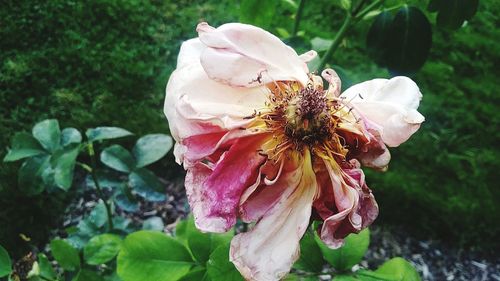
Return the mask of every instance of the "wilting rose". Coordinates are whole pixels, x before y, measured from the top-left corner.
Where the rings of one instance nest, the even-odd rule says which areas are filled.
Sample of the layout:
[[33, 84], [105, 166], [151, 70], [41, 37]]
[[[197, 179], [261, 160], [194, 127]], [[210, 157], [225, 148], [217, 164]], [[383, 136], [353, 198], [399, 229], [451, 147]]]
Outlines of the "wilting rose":
[[322, 240], [332, 248], [339, 248], [348, 234], [358, 232], [372, 223], [378, 215], [378, 207], [370, 190], [367, 186], [360, 165], [382, 170], [386, 169], [391, 156], [386, 146], [397, 146], [405, 141], [418, 129], [424, 118], [417, 110], [422, 95], [414, 82], [408, 78], [377, 79], [358, 84], [340, 94], [340, 79], [332, 69], [322, 71], [322, 77], [330, 84], [324, 89], [321, 77], [310, 73], [306, 64], [317, 55], [314, 51], [299, 55], [273, 35], [257, 27], [235, 23], [225, 24], [216, 29], [202, 22], [197, 28], [199, 37], [183, 42], [178, 59], [177, 68], [171, 75], [166, 91], [165, 112], [176, 144], [174, 153], [178, 162], [183, 164], [187, 172], [185, 184], [190, 205], [198, 228], [207, 232], [225, 232], [233, 227], [239, 217], [243, 222], [257, 222], [248, 232], [236, 235], [231, 243], [230, 258], [244, 277], [250, 280], [278, 280], [287, 274], [299, 255], [299, 242], [312, 219], [322, 221], [317, 232]]

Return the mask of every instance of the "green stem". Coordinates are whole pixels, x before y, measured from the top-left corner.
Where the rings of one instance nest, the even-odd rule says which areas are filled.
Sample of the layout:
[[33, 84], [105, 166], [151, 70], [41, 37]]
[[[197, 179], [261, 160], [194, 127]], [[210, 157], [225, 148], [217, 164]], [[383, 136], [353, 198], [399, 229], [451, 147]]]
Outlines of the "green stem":
[[306, 0], [300, 0], [300, 1], [295, 18], [294, 28], [293, 31], [292, 36], [296, 36], [299, 30], [299, 27], [303, 12]]
[[77, 165], [81, 167], [86, 171], [89, 173], [93, 172], [92, 171], [92, 168], [86, 164], [81, 162], [76, 162]]
[[352, 14], [348, 13], [341, 27], [335, 36], [329, 48], [322, 58], [319, 65], [318, 70], [320, 70], [324, 68], [326, 64], [330, 59], [333, 54], [339, 46], [341, 42], [345, 36], [350, 27], [356, 23], [362, 18], [369, 12], [384, 2], [384, 0], [376, 0], [370, 4], [365, 8], [363, 10], [359, 11], [367, 1], [361, 1], [359, 5], [355, 8]]
[[373, 2], [360, 12], [354, 15], [356, 22], [363, 18], [364, 16], [378, 6], [384, 2], [384, 0], [377, 0]]
[[94, 149], [93, 144], [90, 142], [87, 147], [88, 147], [88, 152], [90, 157], [92, 169], [91, 167], [90, 172], [95, 185], [99, 197], [103, 202], [105, 206], [107, 214], [108, 220], [108, 225], [110, 230], [114, 229], [113, 228], [112, 213], [111, 208], [106, 199], [99, 183], [96, 171], [97, 171], [97, 162]]
[[329, 48], [321, 60], [321, 61], [318, 68], [320, 70], [324, 68], [327, 62], [338, 47], [345, 36], [346, 32], [349, 28], [352, 20], [352, 16], [348, 13], [341, 27], [335, 36]]
[[361, 0], [354, 10], [352, 11], [352, 15], [356, 15], [361, 9], [363, 7], [367, 0]]

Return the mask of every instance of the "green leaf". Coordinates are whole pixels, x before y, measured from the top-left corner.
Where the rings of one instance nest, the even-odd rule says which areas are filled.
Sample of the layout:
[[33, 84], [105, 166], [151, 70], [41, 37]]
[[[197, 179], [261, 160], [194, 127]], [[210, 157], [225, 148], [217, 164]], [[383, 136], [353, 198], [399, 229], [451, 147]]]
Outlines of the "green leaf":
[[188, 221], [187, 228], [187, 243], [191, 252], [196, 260], [202, 264], [206, 263], [209, 259], [212, 252], [220, 246], [229, 245], [231, 240], [234, 235], [234, 231], [230, 231], [226, 233], [217, 234], [215, 233], [203, 233], [197, 229], [191, 216]]
[[115, 232], [117, 230], [118, 230], [125, 234], [129, 234], [133, 231], [137, 230], [138, 229], [134, 226], [130, 224], [132, 224], [132, 221], [130, 219], [119, 216], [115, 216], [114, 218], [113, 216], [113, 224]]
[[100, 228], [106, 224], [108, 220], [106, 207], [102, 199], [100, 199], [98, 204], [94, 207], [89, 216], [89, 220], [96, 226]]
[[100, 276], [95, 272], [85, 269], [80, 270], [78, 273], [72, 280], [73, 281], [104, 281], [104, 278]]
[[320, 281], [319, 277], [317, 276], [300, 276], [293, 274], [289, 274], [281, 281]]
[[296, 12], [298, 8], [298, 4], [293, 0], [281, 0], [281, 2], [284, 6], [286, 10], [287, 7], [290, 11], [295, 12]]
[[275, 17], [275, 13], [278, 1], [254, 0], [242, 0], [240, 6], [239, 22], [255, 25], [265, 29], [269, 27], [271, 23], [273, 18]]
[[187, 246], [188, 228], [189, 220], [193, 218], [192, 217], [191, 215], [188, 219], [185, 219], [178, 221], [177, 225], [176, 223], [175, 236], [178, 240], [182, 242]]
[[66, 191], [71, 187], [73, 180], [74, 169], [76, 162], [77, 157], [79, 153], [80, 145], [78, 144], [74, 144], [65, 148], [66, 149], [56, 151], [53, 156], [51, 160], [52, 167], [54, 170], [54, 181], [57, 186], [62, 189]]
[[391, 34], [388, 43], [390, 46], [389, 50], [391, 54], [388, 64], [388, 68], [394, 72], [404, 74], [409, 74], [414, 72], [423, 66], [428, 56], [432, 42], [432, 32], [430, 23], [424, 14], [417, 7], [409, 7], [405, 5], [398, 12], [395, 16], [391, 28]]
[[154, 216], [156, 217], [151, 217], [144, 221], [142, 229], [146, 230], [159, 231], [163, 231], [164, 227], [164, 225], [163, 220], [159, 217], [158, 217]]
[[388, 54], [388, 50], [386, 38], [390, 32], [391, 25], [393, 21], [393, 17], [391, 13], [387, 11], [384, 11], [377, 16], [375, 20], [371, 26], [367, 35], [367, 48], [368, 53], [375, 62], [380, 65], [385, 65], [387, 58], [391, 54]]
[[203, 267], [194, 267], [189, 273], [182, 277], [179, 281], [207, 281], [209, 280], [207, 270]]
[[233, 264], [229, 259], [229, 244], [227, 245], [223, 245], [219, 247], [210, 255], [210, 259], [207, 263], [207, 269], [209, 277], [213, 280], [237, 281], [241, 280], [242, 281], [244, 280]]
[[352, 6], [351, 0], [339, 0], [339, 4], [341, 8], [347, 11], [349, 11], [351, 8], [351, 4]]
[[437, 11], [437, 22], [438, 26], [451, 29], [457, 29], [461, 27], [465, 21], [471, 19], [477, 11], [479, 3], [479, 0], [433, 0], [429, 3], [428, 10], [431, 11]]
[[92, 238], [84, 248], [84, 258], [87, 263], [91, 265], [98, 265], [106, 263], [113, 259], [118, 253], [121, 247], [122, 241], [120, 237], [116, 235], [110, 234], [103, 234]]
[[406, 281], [420, 281], [421, 279], [418, 273], [412, 265], [408, 262], [402, 258], [397, 257], [388, 261], [383, 264], [375, 271], [361, 270], [355, 273], [360, 277], [361, 280], [365, 280], [369, 281], [374, 280]]
[[104, 229], [95, 225], [91, 220], [90, 216], [86, 216], [82, 221], [81, 219], [75, 229], [67, 229], [67, 232], [70, 234], [67, 240], [73, 245], [79, 248], [83, 248], [86, 244], [91, 238], [104, 232]]
[[428, 56], [432, 42], [432, 32], [430, 23], [424, 14], [417, 8], [404, 5], [397, 13], [393, 19], [389, 12], [382, 12], [376, 19], [369, 30], [367, 37], [368, 54], [379, 64], [386, 67], [395, 74], [401, 74], [408, 75], [413, 73], [423, 66]]
[[188, 250], [182, 244], [171, 237], [159, 232], [153, 231], [141, 231], [130, 234], [125, 240], [118, 256], [118, 265], [117, 270], [118, 274], [123, 281], [148, 281], [152, 280], [159, 281], [174, 281], [178, 280], [189, 272], [190, 268], [195, 265]]
[[333, 41], [334, 40], [328, 39], [326, 39], [318, 37], [314, 37], [311, 41], [311, 43], [312, 49], [313, 49], [318, 52], [323, 52], [328, 50]]
[[12, 271], [12, 262], [8, 253], [0, 244], [0, 278], [9, 275]]
[[138, 201], [132, 193], [129, 187], [123, 187], [115, 193], [114, 197], [114, 201], [117, 206], [123, 210], [129, 212], [135, 212], [139, 210], [139, 206]]
[[[337, 275], [331, 280], [334, 281], [360, 281], [364, 279], [359, 279], [352, 275]], [[368, 281], [367, 279], [366, 281]]]
[[40, 272], [40, 276], [44, 277], [44, 278], [52, 280], [56, 278], [56, 273], [47, 257], [43, 254], [38, 254], [38, 261]]
[[62, 130], [61, 137], [61, 145], [63, 146], [67, 146], [71, 144], [80, 144], [82, 141], [82, 136], [80, 132], [77, 129], [73, 128], [66, 128]]
[[60, 147], [61, 132], [58, 121], [55, 119], [50, 119], [39, 122], [35, 125], [32, 130], [33, 136], [39, 141], [43, 148], [50, 152], [53, 152]]
[[301, 252], [299, 260], [294, 264], [295, 268], [310, 272], [321, 272], [322, 269], [325, 262], [322, 256], [322, 253], [318, 245], [315, 240], [314, 235], [311, 231], [307, 231], [300, 241], [300, 252]]
[[98, 128], [89, 129], [86, 131], [86, 135], [89, 141], [92, 142], [100, 140], [113, 139], [129, 136], [134, 134], [122, 128], [114, 127], [96, 127]]
[[163, 134], [151, 134], [142, 137], [138, 140], [133, 149], [133, 154], [137, 162], [136, 166], [140, 168], [155, 162], [164, 157], [171, 148], [173, 144], [172, 138], [170, 136]]
[[421, 280], [421, 279], [418, 273], [412, 265], [404, 259], [399, 257], [396, 257], [386, 262], [375, 271], [375, 273], [389, 276], [393, 276], [393, 280], [402, 281], [417, 281]]
[[21, 159], [38, 155], [46, 153], [43, 148], [40, 144], [33, 136], [29, 134], [24, 132], [20, 132], [15, 134], [12, 140], [12, 146], [3, 160], [5, 162], [16, 161]]
[[42, 176], [47, 169], [51, 170], [50, 160], [50, 156], [46, 155], [41, 156], [36, 156], [28, 159], [23, 163], [18, 172], [18, 181], [19, 185], [23, 192], [27, 195], [36, 195], [41, 193], [45, 189], [45, 185], [44, 180]]
[[212, 248], [211, 234], [206, 233], [202, 233], [195, 229], [189, 231], [187, 242], [188, 246], [196, 261], [198, 261], [201, 265], [207, 262], [213, 249]]
[[192, 214], [187, 219], [179, 221], [176, 226], [175, 237], [187, 246], [188, 246], [193, 256], [199, 263], [204, 264], [209, 258], [210, 254], [217, 248], [222, 245], [228, 245], [233, 237], [234, 235], [234, 230], [229, 231], [226, 233], [215, 234], [217, 233], [203, 233], [196, 228]]
[[129, 184], [136, 193], [142, 197], [149, 201], [158, 202], [166, 200], [165, 192], [165, 188], [154, 173], [144, 168], [139, 168], [141, 169], [136, 170], [129, 175]]
[[315, 236], [316, 241], [319, 246], [324, 258], [338, 271], [347, 271], [351, 269], [354, 265], [360, 262], [368, 248], [370, 240], [370, 233], [368, 229], [366, 229], [357, 234], [352, 234], [348, 235], [345, 239], [344, 245], [340, 248], [335, 250], [330, 248], [322, 242], [317, 233]]
[[[97, 179], [99, 184], [101, 188], [108, 188], [110, 189], [121, 188], [124, 184], [123, 180], [120, 177], [121, 174], [119, 174], [114, 171], [109, 170], [105, 169], [107, 170], [98, 170], [97, 173]], [[96, 188], [95, 183], [91, 175], [86, 176], [86, 185], [92, 188]]]
[[69, 271], [74, 271], [80, 267], [80, 259], [78, 250], [72, 246], [67, 242], [63, 240], [56, 239], [51, 241], [50, 246], [53, 255], [55, 259], [62, 268]]
[[373, 10], [369, 12], [363, 16], [362, 20], [367, 21], [372, 19], [377, 16], [383, 12], [381, 9], [375, 9], [377, 10]]
[[100, 157], [101, 162], [107, 166], [115, 170], [128, 173], [135, 169], [135, 161], [129, 151], [119, 145], [113, 145], [106, 148], [101, 152]]
[[122, 281], [116, 273], [117, 272], [113, 272], [111, 275], [107, 276], [104, 277], [104, 280], [107, 281]]

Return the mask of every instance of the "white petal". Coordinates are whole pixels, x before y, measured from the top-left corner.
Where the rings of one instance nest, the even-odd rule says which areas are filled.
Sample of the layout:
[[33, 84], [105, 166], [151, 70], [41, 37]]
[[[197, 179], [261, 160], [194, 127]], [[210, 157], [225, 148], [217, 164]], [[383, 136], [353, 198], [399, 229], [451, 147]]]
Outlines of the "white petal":
[[[310, 159], [304, 161], [304, 165], [288, 178], [290, 185], [285, 189], [277, 202], [272, 206], [249, 232], [239, 234], [233, 238], [231, 245], [230, 258], [242, 275], [248, 280], [269, 281], [280, 280], [289, 272], [294, 262], [298, 259], [300, 251], [299, 242], [308, 226], [311, 213], [311, 206], [317, 191], [317, 185]], [[278, 181], [284, 180], [283, 174]]]
[[279, 80], [287, 80], [298, 81], [305, 85], [308, 79], [306, 65], [293, 49], [284, 44], [279, 38], [260, 28], [246, 24], [232, 23], [225, 24], [216, 29], [205, 23], [200, 23], [197, 28], [200, 40], [208, 47], [201, 53], [201, 64], [211, 78], [222, 83], [240, 87], [253, 87]]
[[212, 128], [209, 126], [202, 126], [201, 124], [216, 126], [220, 127], [220, 130], [228, 130], [240, 127], [249, 122], [243, 118], [253, 115], [255, 110], [263, 107], [268, 95], [268, 89], [264, 87], [248, 88], [238, 88], [232, 87], [216, 82], [208, 77], [199, 63], [187, 63], [191, 58], [183, 58], [181, 63], [184, 66], [175, 70], [172, 74], [167, 85], [164, 111], [169, 123], [172, 136], [178, 141], [183, 138], [203, 133], [209, 133], [206, 128]]
[[178, 57], [177, 62], [177, 68], [181, 68], [187, 65], [198, 64], [200, 63], [200, 58], [201, 52], [207, 48], [198, 38], [194, 38], [184, 42], [181, 46]]
[[317, 52], [313, 50], [311, 50], [307, 52], [300, 55], [299, 57], [303, 62], [307, 63], [311, 61], [317, 57]]
[[388, 146], [397, 146], [406, 141], [413, 133], [417, 131], [421, 124], [425, 119], [417, 110], [422, 96], [416, 84], [410, 79], [406, 77], [396, 77], [389, 80], [385, 79], [376, 79], [364, 82], [353, 86], [340, 95], [342, 98], [351, 103], [362, 116], [377, 124], [381, 127], [381, 138]]

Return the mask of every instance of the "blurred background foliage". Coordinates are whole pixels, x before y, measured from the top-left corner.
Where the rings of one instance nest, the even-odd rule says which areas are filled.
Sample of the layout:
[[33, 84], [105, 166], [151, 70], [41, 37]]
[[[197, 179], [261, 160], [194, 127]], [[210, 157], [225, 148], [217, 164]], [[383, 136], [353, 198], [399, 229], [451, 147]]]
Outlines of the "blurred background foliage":
[[[222, 0], [198, 1], [124, 0], [66, 1], [5, 1], [0, 10], [0, 138], [0, 158], [4, 157], [10, 138], [16, 130], [28, 130], [38, 121], [48, 118], [59, 118], [62, 127], [72, 126], [80, 129], [100, 125], [119, 126], [138, 134], [168, 132], [168, 126], [162, 112], [165, 85], [171, 72], [175, 67], [177, 54], [182, 41], [196, 36], [195, 25], [204, 19], [214, 26], [239, 20], [240, 1]], [[381, 208], [378, 224], [401, 226], [418, 236], [445, 240], [461, 247], [471, 246], [490, 252], [500, 249], [500, 189], [498, 178], [500, 152], [498, 148], [500, 122], [498, 84], [500, 46], [497, 41], [500, 36], [499, 22], [500, 4], [493, 0], [482, 0], [474, 18], [455, 31], [433, 25], [433, 45], [426, 64], [412, 77], [421, 88], [424, 98], [419, 110], [427, 118], [421, 129], [411, 140], [392, 152], [393, 157], [389, 171], [383, 174], [367, 171], [367, 181], [374, 192]], [[22, 232], [43, 246], [49, 230], [55, 226], [72, 195], [41, 195], [33, 198], [22, 195], [17, 184], [16, 165], [0, 165], [0, 245], [14, 245]], [[376, 65], [369, 57], [365, 40], [372, 19], [360, 23], [351, 29], [330, 61], [342, 72], [344, 86], [377, 77], [390, 77], [390, 72]], [[336, 0], [326, 1], [308, 1], [303, 13], [298, 36], [286, 41], [300, 52], [319, 46], [310, 42], [315, 38], [332, 38], [341, 25], [344, 15]], [[285, 38], [294, 29], [296, 4], [284, 0], [275, 5], [272, 20], [264, 23], [272, 33]], [[432, 23], [436, 22], [436, 15], [427, 11], [427, 1], [406, 1], [422, 9]], [[160, 175], [177, 168], [171, 157], [162, 162]]]

